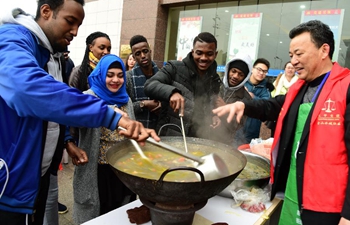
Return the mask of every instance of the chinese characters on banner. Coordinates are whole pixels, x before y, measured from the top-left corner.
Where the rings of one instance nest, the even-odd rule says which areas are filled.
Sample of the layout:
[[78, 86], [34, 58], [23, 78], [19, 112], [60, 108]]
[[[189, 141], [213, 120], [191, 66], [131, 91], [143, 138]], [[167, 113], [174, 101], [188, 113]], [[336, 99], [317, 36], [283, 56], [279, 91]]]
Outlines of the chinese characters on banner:
[[328, 25], [334, 34], [335, 46], [333, 57], [333, 61], [338, 61], [339, 50], [340, 46], [342, 27], [344, 15], [344, 9], [325, 9], [321, 10], [309, 10], [303, 11], [301, 19], [301, 23], [306, 22], [312, 20], [319, 20]]
[[179, 19], [179, 24], [177, 40], [177, 60], [181, 61], [182, 59], [186, 57], [189, 52], [191, 51], [193, 43], [193, 39], [201, 32], [202, 20], [202, 16], [197, 16], [199, 17], [183, 17]]
[[242, 14], [233, 14], [231, 19], [230, 34], [228, 46], [227, 62], [233, 58], [238, 54], [247, 54], [254, 60], [257, 56], [258, 47], [259, 43], [260, 31], [261, 27], [262, 13], [246, 13]]

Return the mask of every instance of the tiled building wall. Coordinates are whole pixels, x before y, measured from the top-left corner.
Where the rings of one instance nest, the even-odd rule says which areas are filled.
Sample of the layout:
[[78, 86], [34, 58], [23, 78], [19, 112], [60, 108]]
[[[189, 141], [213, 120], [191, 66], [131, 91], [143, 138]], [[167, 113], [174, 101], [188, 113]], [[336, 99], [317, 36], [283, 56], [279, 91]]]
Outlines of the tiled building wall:
[[111, 53], [119, 55], [120, 40], [121, 26], [123, 7], [123, 0], [96, 0], [94, 1], [86, 1], [84, 8], [85, 10], [85, 18], [82, 25], [80, 26], [77, 37], [75, 37], [71, 44], [68, 47], [70, 51], [70, 56], [76, 65], [80, 64], [83, 58], [85, 51], [86, 46], [85, 41], [87, 36], [93, 32], [98, 31], [104, 32], [108, 34], [111, 39], [112, 44], [112, 48]]
[[166, 32], [167, 26], [168, 12], [167, 8], [163, 7], [161, 4], [161, 0], [124, 0], [122, 23], [121, 37], [120, 44], [123, 45], [128, 45], [131, 37], [138, 34], [142, 35], [146, 37], [151, 47], [152, 51], [152, 58], [155, 63], [160, 67], [162, 66], [164, 58]]
[[86, 37], [91, 33], [95, 31], [101, 31], [106, 33], [110, 36], [112, 43], [112, 49], [111, 53], [115, 54], [119, 56], [121, 45], [128, 45], [130, 38], [134, 35], [139, 34], [143, 35], [147, 38], [152, 50], [152, 56], [154, 61], [160, 66], [163, 64], [164, 56], [168, 10], [161, 6], [160, 0], [87, 0], [85, 4], [85, 19], [79, 29], [78, 35], [73, 41], [69, 47], [70, 55], [76, 66], [80, 64], [84, 55], [86, 46], [85, 41]]

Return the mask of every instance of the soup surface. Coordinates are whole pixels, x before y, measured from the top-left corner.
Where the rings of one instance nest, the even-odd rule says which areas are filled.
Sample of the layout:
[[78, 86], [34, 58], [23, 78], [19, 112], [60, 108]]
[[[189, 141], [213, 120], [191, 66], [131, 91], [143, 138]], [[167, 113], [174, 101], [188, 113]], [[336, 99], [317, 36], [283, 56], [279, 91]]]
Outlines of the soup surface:
[[258, 179], [262, 178], [267, 177], [269, 176], [269, 172], [264, 169], [261, 167], [257, 165], [250, 162], [247, 162], [246, 166], [245, 167], [241, 173], [239, 174], [237, 178], [240, 179]]
[[[124, 155], [123, 157], [119, 158], [113, 166], [119, 170], [126, 173], [144, 178], [158, 180], [163, 172], [168, 168], [185, 167], [196, 167], [196, 163], [191, 160], [189, 160], [184, 157], [168, 151], [153, 149], [155, 150], [149, 151], [144, 151], [144, 154], [151, 160], [149, 161], [141, 157], [137, 152], [131, 151]], [[198, 181], [195, 172], [190, 171], [186, 170], [176, 170], [178, 171], [173, 171], [167, 174], [164, 179], [165, 181], [186, 182], [191, 182]], [[191, 154], [200, 157], [204, 155], [204, 153], [199, 151], [192, 151]]]

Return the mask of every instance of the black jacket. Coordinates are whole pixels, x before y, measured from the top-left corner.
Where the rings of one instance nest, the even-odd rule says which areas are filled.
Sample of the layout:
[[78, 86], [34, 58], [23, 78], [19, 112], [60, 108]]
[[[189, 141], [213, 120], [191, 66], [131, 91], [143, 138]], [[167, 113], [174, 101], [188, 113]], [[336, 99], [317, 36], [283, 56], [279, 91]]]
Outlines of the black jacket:
[[[145, 94], [151, 98], [162, 101], [162, 110], [157, 127], [158, 131], [164, 124], [174, 124], [180, 127], [180, 122], [178, 114], [174, 113], [173, 109], [169, 106], [169, 101], [172, 94], [176, 92], [180, 93], [185, 99], [185, 111], [184, 115], [185, 133], [189, 136], [204, 138], [208, 138], [208, 131], [210, 127], [212, 115], [211, 111], [214, 106], [214, 101], [218, 95], [221, 82], [220, 78], [216, 72], [217, 65], [215, 61], [208, 69], [207, 73], [204, 77], [200, 77], [197, 71], [197, 67], [190, 52], [182, 61], [177, 61], [173, 60], [168, 62], [162, 69], [145, 83]], [[169, 126], [161, 130], [162, 131], [161, 135], [181, 135], [179, 129], [174, 126]]]

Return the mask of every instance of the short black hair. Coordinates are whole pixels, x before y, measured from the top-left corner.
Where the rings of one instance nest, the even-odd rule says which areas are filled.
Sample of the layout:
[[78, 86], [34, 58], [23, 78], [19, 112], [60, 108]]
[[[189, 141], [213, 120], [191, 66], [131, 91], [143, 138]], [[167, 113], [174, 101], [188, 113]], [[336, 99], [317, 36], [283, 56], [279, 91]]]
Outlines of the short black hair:
[[266, 65], [268, 69], [270, 68], [270, 64], [268, 60], [264, 58], [259, 58], [254, 62], [253, 66], [254, 68], [257, 64], [261, 63]]
[[315, 46], [319, 48], [324, 44], [328, 44], [330, 47], [329, 56], [331, 60], [334, 52], [334, 37], [333, 33], [328, 25], [325, 24], [318, 20], [311, 20], [309, 21], [301, 24], [297, 26], [290, 31], [289, 36], [292, 39], [297, 36], [305, 32], [309, 32], [311, 36], [311, 40], [315, 45]]
[[199, 41], [199, 42], [214, 43], [215, 45], [215, 50], [217, 47], [217, 40], [211, 33], [207, 32], [203, 32], [199, 33], [195, 38], [194, 37], [193, 44], [194, 47], [195, 43]]
[[131, 48], [136, 44], [143, 42], [149, 43], [148, 42], [147, 40], [144, 36], [140, 35], [136, 35], [134, 36], [130, 39], [130, 43], [128, 44], [130, 44], [130, 48]]
[[[54, 11], [54, 15], [53, 15], [54, 17], [63, 5], [65, 1], [66, 0], [38, 0], [38, 2], [36, 14], [35, 20], [37, 21], [40, 17], [40, 9], [42, 5], [47, 4], [48, 4], [53, 11]], [[83, 6], [85, 5], [85, 0], [73, 0], [75, 1]]]

